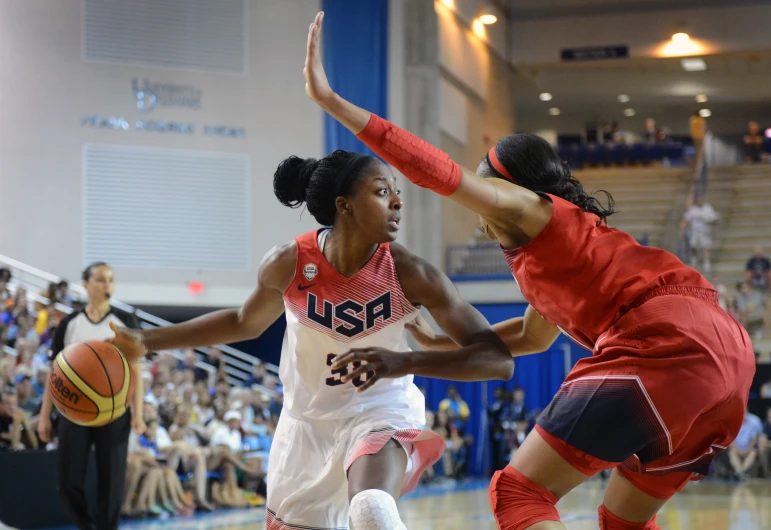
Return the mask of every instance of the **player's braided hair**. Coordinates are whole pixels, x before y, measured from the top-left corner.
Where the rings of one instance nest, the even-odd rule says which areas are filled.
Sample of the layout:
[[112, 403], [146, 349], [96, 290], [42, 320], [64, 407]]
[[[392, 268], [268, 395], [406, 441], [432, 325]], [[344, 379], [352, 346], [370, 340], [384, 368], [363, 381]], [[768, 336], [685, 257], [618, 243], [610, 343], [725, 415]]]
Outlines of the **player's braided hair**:
[[336, 197], [352, 195], [355, 182], [376, 162], [375, 158], [343, 150], [338, 150], [319, 160], [311, 158], [303, 159], [296, 156], [291, 156], [280, 163], [274, 175], [274, 192], [281, 204], [295, 209], [305, 203], [312, 216], [323, 226], [332, 226], [337, 212]]
[[496, 145], [496, 154], [501, 163], [515, 179], [517, 184], [528, 189], [557, 196], [574, 204], [583, 210], [597, 215], [601, 222], [606, 222], [608, 217], [616, 213], [615, 202], [612, 196], [606, 190], [599, 190], [598, 193], [604, 193], [608, 203], [607, 208], [595, 197], [585, 191], [582, 184], [572, 175], [569, 166], [561, 160], [550, 144], [540, 137], [530, 134], [514, 134], [503, 137]]

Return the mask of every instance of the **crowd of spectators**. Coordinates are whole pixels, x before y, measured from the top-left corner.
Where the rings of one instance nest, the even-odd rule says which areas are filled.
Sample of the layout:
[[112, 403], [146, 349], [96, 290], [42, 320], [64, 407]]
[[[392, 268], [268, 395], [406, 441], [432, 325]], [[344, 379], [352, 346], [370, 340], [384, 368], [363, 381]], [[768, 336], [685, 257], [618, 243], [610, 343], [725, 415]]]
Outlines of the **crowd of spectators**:
[[[212, 368], [203, 369], [195, 351], [187, 350], [176, 356], [167, 351], [144, 361], [143, 380], [146, 391], [143, 414], [145, 431], [131, 434], [127, 466], [126, 495], [122, 513], [126, 516], [165, 516], [188, 513], [195, 509], [210, 510], [216, 507], [240, 507], [263, 504], [264, 500], [267, 457], [282, 406], [283, 394], [278, 379], [259, 362], [242, 386], [233, 386], [226, 375], [221, 351], [213, 347], [204, 359]], [[40, 441], [36, 427], [50, 369], [49, 351], [55, 328], [66, 310], [63, 306], [78, 309], [83, 306], [70, 295], [67, 282], [52, 284], [40, 294], [32, 295], [12, 281], [11, 270], [2, 268], [0, 274], [0, 450], [54, 449], [56, 445], [56, 410], [53, 414], [53, 440], [48, 445]]]

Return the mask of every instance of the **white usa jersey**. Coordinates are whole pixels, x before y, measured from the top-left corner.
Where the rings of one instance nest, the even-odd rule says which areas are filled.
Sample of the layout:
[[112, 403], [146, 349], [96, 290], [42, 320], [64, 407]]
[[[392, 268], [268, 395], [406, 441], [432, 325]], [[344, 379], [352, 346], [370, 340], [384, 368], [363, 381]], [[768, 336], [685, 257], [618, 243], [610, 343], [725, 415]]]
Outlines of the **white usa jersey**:
[[335, 419], [348, 418], [374, 408], [403, 409], [405, 415], [422, 424], [424, 420], [424, 398], [413, 382], [413, 375], [395, 379], [382, 379], [363, 393], [356, 389], [367, 381], [367, 374], [343, 384], [341, 378], [357, 367], [358, 363], [336, 370], [331, 369], [333, 359], [353, 348], [378, 347], [394, 351], [410, 352], [405, 337], [405, 324], [417, 316], [418, 309], [407, 300], [400, 286], [388, 243], [381, 244], [366, 265], [351, 278], [346, 278], [330, 265], [322, 253], [323, 240], [329, 231], [309, 232], [297, 238], [297, 264], [294, 278], [284, 293], [287, 325], [283, 343], [279, 373], [284, 389], [284, 407], [297, 416], [318, 419]]

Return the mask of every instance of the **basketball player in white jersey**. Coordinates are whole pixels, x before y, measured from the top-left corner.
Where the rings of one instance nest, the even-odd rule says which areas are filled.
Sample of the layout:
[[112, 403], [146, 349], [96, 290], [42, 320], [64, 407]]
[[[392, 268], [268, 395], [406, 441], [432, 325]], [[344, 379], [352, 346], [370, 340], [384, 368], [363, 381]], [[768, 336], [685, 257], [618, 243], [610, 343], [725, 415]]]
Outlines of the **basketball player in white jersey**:
[[[284, 405], [271, 450], [268, 476], [267, 529], [346, 529], [351, 519], [354, 529], [404, 529], [394, 500], [415, 486], [421, 472], [439, 459], [444, 449], [444, 439], [424, 427], [424, 399], [409, 374], [468, 381], [510, 378], [514, 367], [510, 352], [479, 312], [461, 298], [447, 276], [394, 243], [400, 225], [402, 201], [390, 170], [376, 158], [337, 150], [321, 160], [290, 158], [281, 163], [274, 176], [274, 191], [281, 203], [292, 208], [305, 204], [318, 223], [327, 227], [304, 235], [269, 252], [260, 266], [257, 288], [240, 309], [218, 311], [182, 324], [140, 332], [115, 328], [115, 343], [131, 361], [148, 351], [236, 342], [257, 337], [285, 311], [287, 322], [279, 373], [284, 387]], [[408, 352], [403, 330], [423, 305], [461, 348], [442, 352]], [[335, 358], [363, 348], [375, 353], [405, 352], [400, 366], [389, 363], [388, 372], [366, 371], [359, 362], [333, 367]]]

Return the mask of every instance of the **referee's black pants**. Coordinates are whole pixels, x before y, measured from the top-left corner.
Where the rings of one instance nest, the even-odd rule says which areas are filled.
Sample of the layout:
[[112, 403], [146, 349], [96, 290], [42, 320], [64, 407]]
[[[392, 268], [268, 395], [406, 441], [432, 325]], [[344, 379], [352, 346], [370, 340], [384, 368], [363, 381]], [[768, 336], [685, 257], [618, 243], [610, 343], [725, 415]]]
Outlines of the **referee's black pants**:
[[[58, 431], [59, 435], [58, 454], [58, 487], [61, 500], [73, 523], [81, 530], [113, 530], [119, 527], [120, 511], [123, 500], [127, 458], [128, 442], [131, 429], [131, 413], [129, 409], [121, 418], [109, 424], [99, 427], [86, 427], [77, 425], [60, 416]], [[98, 504], [96, 522], [91, 518], [85, 494], [85, 480], [91, 445], [95, 446], [97, 473]]]

